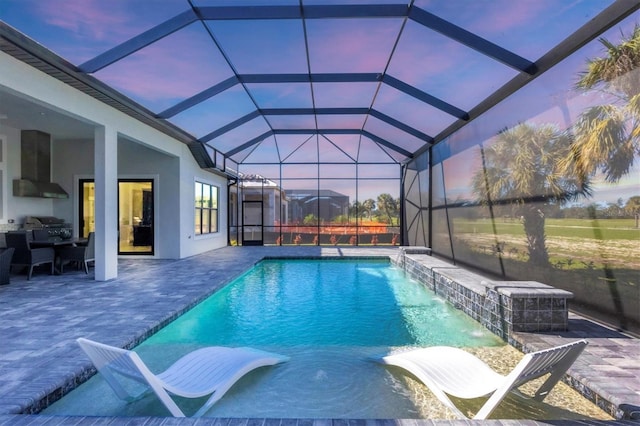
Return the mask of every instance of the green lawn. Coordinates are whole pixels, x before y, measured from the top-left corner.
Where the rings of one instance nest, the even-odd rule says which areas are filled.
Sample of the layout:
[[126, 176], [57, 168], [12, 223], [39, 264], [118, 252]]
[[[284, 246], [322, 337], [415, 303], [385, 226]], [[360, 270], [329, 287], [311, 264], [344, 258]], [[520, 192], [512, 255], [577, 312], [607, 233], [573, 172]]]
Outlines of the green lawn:
[[[620, 323], [621, 319], [637, 324], [640, 320], [638, 305], [640, 290], [638, 263], [640, 256], [640, 229], [635, 229], [633, 219], [582, 220], [578, 219], [547, 219], [545, 224], [546, 242], [549, 258], [549, 265], [532, 267], [528, 262], [529, 254], [523, 226], [519, 221], [499, 218], [495, 223], [487, 219], [474, 220], [455, 218], [452, 227], [454, 237], [453, 241], [456, 258], [479, 266], [506, 279], [537, 281], [570, 291], [574, 294], [571, 307], [581, 312], [606, 318], [610, 323], [626, 327], [629, 325]], [[434, 233], [434, 238], [441, 238], [433, 247], [448, 247], [448, 233]], [[502, 245], [500, 252], [495, 249], [498, 242]]]
[[[604, 219], [600, 220], [580, 219], [547, 219], [545, 225], [546, 237], [568, 237], [604, 240], [640, 240], [640, 229], [634, 228], [634, 219]], [[453, 225], [453, 233], [493, 233], [494, 226], [489, 219], [481, 219], [474, 221], [462, 219], [455, 219]], [[495, 223], [496, 233], [503, 235], [524, 235], [523, 225], [517, 221], [505, 221], [498, 219]]]

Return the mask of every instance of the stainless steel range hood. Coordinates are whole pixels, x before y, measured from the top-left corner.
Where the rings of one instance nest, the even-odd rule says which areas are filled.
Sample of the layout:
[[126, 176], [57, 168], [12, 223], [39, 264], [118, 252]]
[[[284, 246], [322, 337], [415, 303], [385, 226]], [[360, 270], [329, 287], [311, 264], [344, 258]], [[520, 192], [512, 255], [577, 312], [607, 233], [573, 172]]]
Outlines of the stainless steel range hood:
[[26, 179], [15, 179], [13, 182], [13, 195], [21, 197], [54, 198], [68, 198], [69, 196], [67, 192], [62, 187], [56, 183], [48, 182], [38, 182]]
[[22, 178], [13, 180], [13, 195], [21, 197], [54, 198], [69, 198], [68, 193], [58, 184], [50, 181], [51, 165], [51, 138], [49, 134], [35, 130], [23, 130], [21, 133], [21, 172]]

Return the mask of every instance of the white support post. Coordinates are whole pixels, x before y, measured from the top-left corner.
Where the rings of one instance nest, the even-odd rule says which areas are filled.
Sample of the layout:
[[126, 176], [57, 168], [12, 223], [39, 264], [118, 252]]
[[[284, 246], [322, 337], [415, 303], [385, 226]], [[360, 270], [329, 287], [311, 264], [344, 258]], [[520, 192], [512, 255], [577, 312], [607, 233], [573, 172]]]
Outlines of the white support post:
[[95, 280], [100, 281], [106, 281], [117, 277], [118, 230], [117, 223], [118, 199], [117, 200], [118, 189], [117, 134], [116, 129], [109, 127], [95, 127], [95, 155], [94, 159], [95, 169], [95, 271]]

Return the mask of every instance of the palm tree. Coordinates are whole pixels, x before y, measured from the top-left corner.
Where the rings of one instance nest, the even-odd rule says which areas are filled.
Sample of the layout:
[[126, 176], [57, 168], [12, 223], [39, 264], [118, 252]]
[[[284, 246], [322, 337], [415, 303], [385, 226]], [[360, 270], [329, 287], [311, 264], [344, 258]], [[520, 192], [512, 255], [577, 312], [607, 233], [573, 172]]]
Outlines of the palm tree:
[[599, 169], [603, 172], [607, 181], [614, 183], [629, 172], [633, 165], [635, 156], [640, 154], [640, 25], [636, 25], [631, 34], [626, 38], [623, 33], [621, 42], [617, 45], [604, 38], [599, 40], [606, 50], [606, 56], [588, 60], [587, 70], [581, 74], [576, 86], [577, 90], [586, 91], [597, 90], [606, 94], [614, 101], [610, 104], [594, 106], [584, 111], [575, 124], [575, 139], [571, 157], [567, 163], [575, 161], [582, 172], [591, 176]]
[[550, 263], [545, 241], [545, 216], [548, 206], [591, 195], [590, 181], [574, 169], [568, 172], [564, 161], [571, 150], [573, 139], [570, 132], [560, 132], [552, 125], [536, 126], [524, 123], [499, 133], [492, 144], [485, 149], [481, 149], [483, 167], [474, 174], [472, 181], [473, 190], [480, 202], [492, 205], [507, 205], [513, 208], [515, 214], [522, 218], [527, 241], [530, 263], [544, 267]]
[[351, 219], [352, 218], [357, 218], [361, 216], [363, 212], [362, 204], [358, 201], [357, 200], [353, 202], [352, 206], [349, 207], [349, 211], [350, 221]]
[[623, 209], [630, 215], [634, 217], [635, 221], [635, 227], [638, 228], [640, 227], [640, 196], [631, 196], [627, 201]]
[[375, 208], [375, 201], [372, 199], [367, 199], [362, 203], [362, 207], [367, 214], [368, 219], [370, 220], [372, 215], [372, 213]]
[[395, 199], [391, 195], [387, 193], [382, 193], [377, 198], [377, 202], [378, 208], [381, 212], [385, 213], [388, 219], [388, 222], [391, 226], [393, 223], [393, 217], [397, 216], [396, 205], [397, 205]]

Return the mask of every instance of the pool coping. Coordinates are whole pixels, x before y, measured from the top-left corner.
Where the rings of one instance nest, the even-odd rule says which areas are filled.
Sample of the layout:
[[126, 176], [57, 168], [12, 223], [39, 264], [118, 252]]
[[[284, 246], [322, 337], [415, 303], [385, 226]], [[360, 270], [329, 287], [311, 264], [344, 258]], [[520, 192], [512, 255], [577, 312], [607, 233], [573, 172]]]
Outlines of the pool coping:
[[[250, 267], [264, 258], [347, 258], [392, 258], [398, 254], [398, 248], [282, 247], [228, 247], [189, 258], [172, 261], [136, 260], [119, 260], [119, 278], [108, 282], [95, 282], [90, 274], [73, 273], [52, 277], [38, 273], [30, 282], [13, 275], [10, 286], [2, 286], [0, 302], [5, 307], [0, 314], [0, 338], [16, 344], [10, 349], [0, 347], [0, 372], [5, 379], [0, 379], [0, 421], [13, 424], [17, 421], [36, 424], [48, 418], [54, 422], [63, 419], [40, 415], [14, 417], [18, 413], [35, 413], [70, 391], [92, 375], [93, 368], [80, 352], [75, 343], [75, 337], [102, 337], [102, 341], [124, 347], [132, 347], [243, 273]], [[65, 309], [74, 301], [63, 302], [70, 293], [76, 298], [77, 305], [88, 306], [87, 299], [105, 297], [118, 308], [116, 313], [131, 312], [144, 317], [133, 326], [126, 321], [111, 325], [107, 317], [107, 330], [95, 331], [96, 324], [102, 324], [99, 312], [84, 312], [86, 323], [61, 329], [50, 326], [56, 310]], [[153, 297], [157, 304], [169, 297], [173, 306], [161, 312], [138, 312], [135, 306], [127, 306], [121, 295], [114, 294], [112, 290], [122, 288], [140, 297]], [[617, 396], [613, 388], [611, 396], [594, 388], [599, 382], [586, 371], [584, 378], [574, 378], [588, 393], [598, 395], [599, 400], [614, 400], [618, 408], [624, 404], [634, 407], [638, 403], [628, 399], [628, 395]], [[526, 333], [515, 337], [526, 351], [548, 344], [548, 336], [553, 340], [573, 337], [551, 336]], [[97, 423], [118, 423], [122, 418], [73, 418], [81, 424], [89, 419]], [[413, 424], [438, 424], [431, 421], [406, 420]], [[31, 319], [33, 309], [48, 312]], [[145, 418], [144, 424], [156, 424], [155, 418]], [[65, 320], [74, 320], [79, 315], [64, 315]], [[304, 423], [315, 424], [321, 420], [299, 420]], [[215, 274], [216, 284], [211, 288], [211, 274]], [[167, 268], [176, 268], [176, 274], [167, 274]], [[24, 338], [25, 334], [37, 334], [37, 338]], [[621, 414], [617, 413], [615, 418], [624, 418], [624, 406]], [[346, 421], [325, 419], [333, 424]], [[630, 339], [627, 343], [637, 344], [638, 339]], [[177, 289], [175, 285], [176, 281], [185, 285]], [[249, 424], [265, 424], [256, 419]], [[167, 424], [172, 424], [171, 418], [163, 418]], [[631, 385], [639, 383], [637, 374]], [[123, 340], [114, 335], [129, 336]], [[608, 336], [608, 341], [620, 338]], [[35, 373], [28, 373], [30, 365]], [[281, 419], [287, 424], [292, 419]]]

